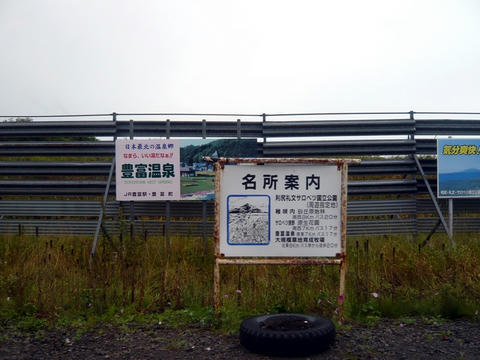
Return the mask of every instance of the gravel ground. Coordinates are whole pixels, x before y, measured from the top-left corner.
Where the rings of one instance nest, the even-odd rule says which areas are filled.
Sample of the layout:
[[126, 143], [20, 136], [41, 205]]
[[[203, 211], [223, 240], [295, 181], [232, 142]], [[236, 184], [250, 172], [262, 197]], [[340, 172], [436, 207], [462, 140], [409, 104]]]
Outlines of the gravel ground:
[[[19, 333], [11, 329], [0, 329], [0, 359], [192, 359], [268, 359], [268, 357], [250, 353], [241, 346], [237, 336], [221, 335], [198, 326], [192, 326], [186, 329], [175, 329], [166, 327], [160, 324], [152, 325], [132, 325], [117, 327], [103, 325], [79, 335], [75, 329], [62, 330], [56, 329], [46, 330], [36, 334]], [[313, 359], [480, 359], [480, 323], [460, 320], [440, 322], [416, 320], [402, 322], [398, 320], [382, 320], [374, 326], [350, 325], [338, 330], [335, 346], [325, 353], [309, 357]]]

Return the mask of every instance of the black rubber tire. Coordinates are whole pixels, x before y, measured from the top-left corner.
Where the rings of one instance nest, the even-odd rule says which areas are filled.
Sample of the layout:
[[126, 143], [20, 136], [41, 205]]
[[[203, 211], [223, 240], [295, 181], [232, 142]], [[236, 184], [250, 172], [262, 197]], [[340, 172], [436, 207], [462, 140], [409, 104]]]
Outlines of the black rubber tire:
[[240, 343], [247, 349], [252, 352], [261, 354], [279, 356], [306, 356], [318, 353], [326, 350], [334, 343], [335, 337], [335, 327], [331, 320], [314, 315], [296, 314], [273, 314], [251, 317], [242, 321], [240, 328]]

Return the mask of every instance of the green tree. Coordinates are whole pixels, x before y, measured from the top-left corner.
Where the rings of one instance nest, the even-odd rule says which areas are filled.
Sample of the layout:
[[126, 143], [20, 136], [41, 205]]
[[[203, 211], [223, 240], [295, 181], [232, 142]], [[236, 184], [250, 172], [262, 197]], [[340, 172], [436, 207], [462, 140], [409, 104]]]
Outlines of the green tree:
[[190, 165], [196, 162], [202, 162], [202, 156], [211, 156], [216, 152], [219, 157], [258, 157], [257, 142], [255, 139], [249, 140], [222, 139], [213, 141], [207, 144], [199, 145], [190, 145], [180, 149], [182, 161]]

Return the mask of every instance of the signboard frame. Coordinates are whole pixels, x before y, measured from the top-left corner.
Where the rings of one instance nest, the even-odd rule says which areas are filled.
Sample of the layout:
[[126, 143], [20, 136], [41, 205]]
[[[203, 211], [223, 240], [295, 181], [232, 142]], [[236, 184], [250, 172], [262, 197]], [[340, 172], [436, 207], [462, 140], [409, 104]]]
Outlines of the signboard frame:
[[[179, 140], [173, 139], [164, 139], [158, 138], [154, 139], [115, 139], [115, 157], [116, 201], [159, 201], [180, 200], [181, 196], [180, 191], [180, 144]], [[123, 167], [128, 165], [128, 169]]]
[[[354, 163], [360, 163], [360, 159], [331, 159], [309, 158], [220, 158], [216, 159], [208, 157], [204, 157], [205, 161], [215, 162], [215, 223], [214, 240], [215, 244], [214, 251], [214, 302], [215, 310], [219, 310], [221, 306], [220, 291], [220, 265], [299, 265], [304, 264], [327, 265], [340, 265], [339, 303], [339, 315], [342, 320], [343, 316], [343, 305], [345, 297], [345, 282], [347, 262], [346, 232], [347, 218], [347, 195], [348, 173], [348, 165]], [[220, 209], [221, 177], [226, 164], [230, 165], [249, 164], [257, 165], [270, 164], [293, 164], [328, 165], [336, 165], [337, 169], [341, 171], [341, 197], [340, 201], [341, 207], [340, 235], [341, 239], [341, 247], [335, 258], [317, 257], [292, 257], [264, 258], [226, 257], [220, 251]]]
[[[473, 166], [469, 163], [467, 165], [462, 162], [460, 157], [470, 156], [475, 157], [479, 157], [480, 145], [480, 139], [476, 138], [464, 138], [456, 139], [449, 138], [443, 139], [444, 138], [436, 140], [437, 156], [437, 197], [440, 199], [459, 199], [464, 198], [471, 199], [480, 198], [480, 193], [477, 188], [476, 192], [470, 195], [468, 193], [473, 191], [471, 188], [465, 187], [459, 190], [445, 189], [445, 194], [443, 194], [441, 184], [447, 182], [446, 180], [440, 181], [442, 170], [446, 168], [445, 162], [448, 162], [446, 156], [457, 158], [459, 161], [448, 161], [455, 162], [457, 168], [455, 173], [458, 177], [462, 171], [464, 172]], [[443, 147], [448, 147], [452, 153], [443, 154]], [[460, 192], [466, 193], [464, 195], [455, 193]], [[457, 179], [458, 182], [461, 179]]]

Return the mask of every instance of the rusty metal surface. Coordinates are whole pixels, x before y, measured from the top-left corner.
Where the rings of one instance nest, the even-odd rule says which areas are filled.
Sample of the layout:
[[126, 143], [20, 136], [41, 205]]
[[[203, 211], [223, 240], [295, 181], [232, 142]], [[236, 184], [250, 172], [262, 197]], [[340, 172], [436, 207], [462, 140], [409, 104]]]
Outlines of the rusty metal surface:
[[222, 265], [264, 265], [339, 265], [342, 263], [342, 259], [328, 258], [262, 258], [258, 259], [244, 258], [216, 258], [217, 262]]
[[[214, 276], [214, 303], [216, 312], [221, 308], [220, 289], [220, 265], [340, 265], [339, 306], [339, 312], [340, 320], [343, 320], [343, 305], [345, 298], [346, 271], [347, 265], [346, 242], [347, 206], [348, 164], [357, 164], [362, 161], [358, 159], [323, 159], [305, 158], [301, 159], [289, 158], [219, 158], [203, 157], [204, 161], [215, 162], [215, 224], [214, 235], [215, 243]], [[220, 252], [220, 190], [221, 178], [225, 164], [242, 164], [244, 163], [257, 165], [267, 163], [279, 163], [286, 164], [290, 163], [313, 164], [323, 164], [336, 165], [338, 170], [341, 171], [341, 252], [337, 254], [337, 258], [243, 258], [239, 257], [235, 258], [226, 258]]]
[[216, 193], [215, 200], [215, 215], [214, 238], [214, 242], [215, 246], [214, 248], [215, 256], [219, 255], [220, 249], [220, 233], [219, 229], [220, 219], [220, 195], [219, 197], [220, 192], [221, 170], [221, 165], [217, 162], [215, 165], [215, 195]]
[[341, 235], [341, 248], [342, 254], [346, 254], [346, 239], [347, 217], [347, 201], [348, 171], [348, 166], [345, 162], [342, 167], [341, 182], [341, 226], [342, 230]]

